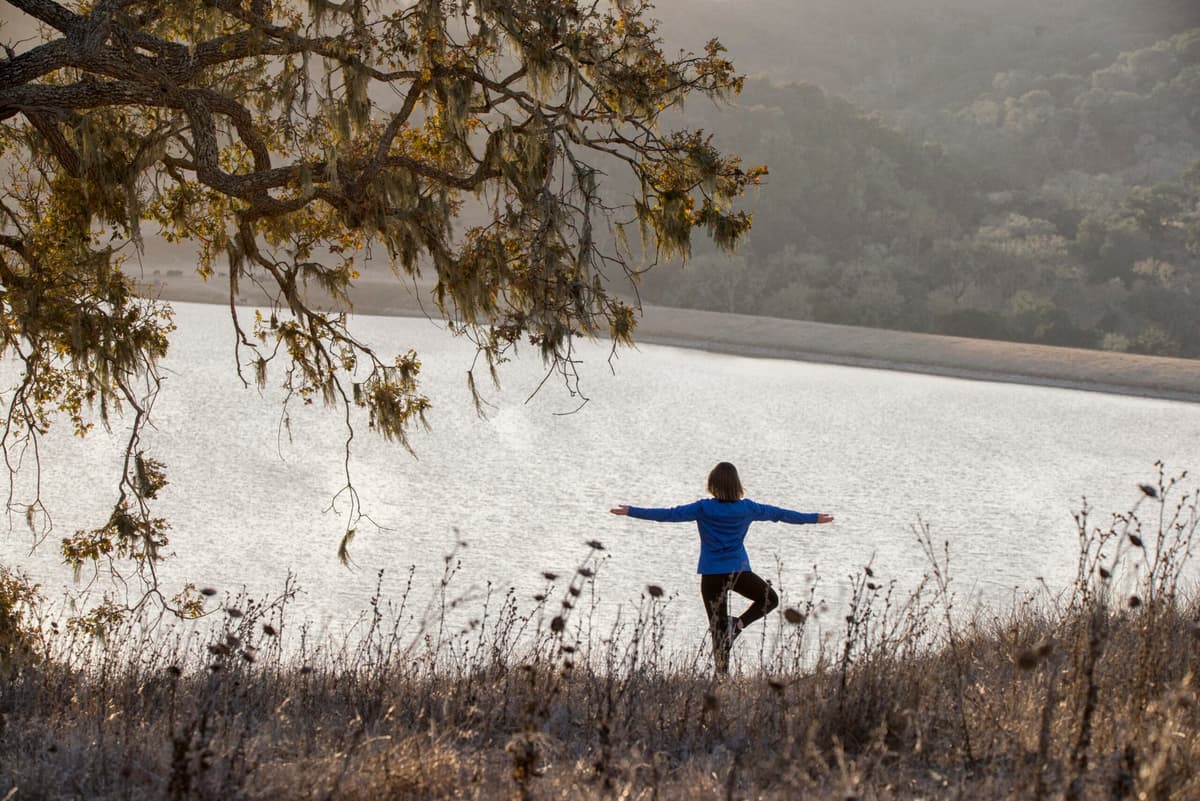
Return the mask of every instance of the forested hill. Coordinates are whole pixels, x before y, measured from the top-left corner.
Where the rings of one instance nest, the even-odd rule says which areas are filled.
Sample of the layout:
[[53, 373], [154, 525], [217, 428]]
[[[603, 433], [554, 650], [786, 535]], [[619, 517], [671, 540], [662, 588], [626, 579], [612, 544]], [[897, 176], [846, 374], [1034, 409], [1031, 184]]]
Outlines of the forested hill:
[[[928, 43], [902, 25], [891, 39], [912, 54], [892, 61], [893, 104], [873, 110], [861, 102], [887, 73], [876, 65], [845, 65], [834, 82], [856, 98], [853, 103], [811, 82], [784, 82], [782, 68], [749, 80], [732, 110], [698, 104], [687, 109], [687, 122], [713, 132], [720, 145], [772, 170], [767, 184], [751, 203], [756, 221], [749, 242], [732, 258], [699, 246], [683, 271], [669, 267], [648, 273], [642, 297], [656, 303], [872, 326], [1171, 355], [1200, 356], [1200, 319], [1193, 300], [1200, 291], [1200, 23], [1200, 4], [1155, 0], [1136, 4], [1063, 0], [1030, 7], [1026, 24], [1044, 28], [1029, 47], [1004, 51], [1016, 24], [987, 2], [949, 17], [986, 65], [1001, 66], [984, 81], [967, 52], [931, 33]], [[720, 7], [774, 9], [782, 30], [805, 22], [802, 11], [775, 9], [773, 0], [729, 0]], [[760, 48], [747, 60], [736, 51], [742, 15], [725, 26], [735, 61], [757, 63], [771, 56]], [[794, 54], [830, 74], [830, 44], [822, 52]], [[847, 5], [861, 10], [884, 5], [862, 0]], [[1036, 47], [1037, 38], [1053, 44], [1052, 53]], [[947, 0], [923, 0], [929, 6], [949, 7]], [[1122, 33], [1138, 46], [1118, 47]], [[880, 22], [860, 36], [879, 36]], [[903, 94], [923, 100], [900, 103]], [[1051, 26], [1056, 13], [1065, 28]]]
[[1120, 52], [1141, 49], [1200, 24], [1200, 4], [1193, 0], [836, 0], [654, 0], [654, 15], [662, 21], [661, 31], [669, 46], [695, 49], [710, 37], [718, 36], [742, 71], [779, 80], [811, 82], [869, 109], [926, 113], [963, 105], [990, 88], [996, 75], [1017, 69], [1043, 75], [1090, 73], [1112, 62]]

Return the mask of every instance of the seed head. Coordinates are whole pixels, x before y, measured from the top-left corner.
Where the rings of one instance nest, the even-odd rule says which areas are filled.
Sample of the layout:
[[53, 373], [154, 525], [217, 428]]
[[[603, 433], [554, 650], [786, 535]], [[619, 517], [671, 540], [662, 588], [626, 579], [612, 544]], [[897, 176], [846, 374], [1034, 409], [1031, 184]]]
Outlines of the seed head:
[[1144, 495], [1150, 498], [1158, 498], [1158, 493], [1157, 488], [1149, 484], [1143, 483], [1139, 484], [1139, 488]]
[[1139, 536], [1133, 533], [1129, 533], [1128, 538], [1131, 544], [1135, 547], [1144, 548], [1143, 542]]
[[225, 610], [227, 615], [231, 618], [237, 619], [243, 617], [243, 612], [239, 609], [231, 607]]
[[1139, 608], [1142, 604], [1142, 600], [1139, 596], [1135, 595], [1131, 595], [1128, 600], [1128, 604], [1131, 609]]
[[785, 620], [789, 623], [795, 625], [799, 625], [804, 623], [807, 617], [797, 609], [789, 607], [783, 613]]
[[273, 637], [277, 635], [277, 630], [271, 624], [267, 623], [262, 623], [262, 631], [266, 636]]
[[550, 626], [552, 632], [561, 633], [565, 627], [565, 619], [560, 615], [552, 619]]
[[1103, 567], [1099, 567], [1099, 574], [1101, 578], [1106, 580], [1110, 578], [1112, 574], [1109, 570]]
[[217, 589], [210, 587], [205, 587], [198, 590], [199, 593], [204, 596], [209, 597], [213, 596], [217, 594]]
[[554, 582], [558, 578], [558, 574], [548, 571], [543, 571], [542, 576], [548, 581]]
[[595, 574], [593, 570], [589, 568], [585, 567], [581, 567], [577, 569], [577, 574], [585, 578], [592, 578]]
[[664, 592], [663, 588], [661, 586], [654, 584], [649, 584], [646, 589], [649, 595], [654, 598], [659, 598], [663, 596]]
[[593, 539], [589, 540], [585, 543], [590, 549], [598, 551], [603, 551], [607, 549], [605, 547], [599, 540]]

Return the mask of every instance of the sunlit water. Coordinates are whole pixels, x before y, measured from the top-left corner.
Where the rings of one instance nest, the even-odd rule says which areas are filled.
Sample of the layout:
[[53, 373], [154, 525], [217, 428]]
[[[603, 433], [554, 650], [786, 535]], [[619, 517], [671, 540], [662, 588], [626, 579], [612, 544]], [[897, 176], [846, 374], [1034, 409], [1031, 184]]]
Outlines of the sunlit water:
[[[423, 361], [424, 388], [434, 402], [429, 431], [413, 433], [416, 458], [374, 436], [357, 420], [350, 471], [373, 525], [362, 525], [352, 547], [353, 570], [335, 558], [346, 506], [326, 511], [344, 480], [342, 415], [325, 407], [292, 407], [291, 437], [280, 427], [280, 392], [245, 389], [236, 376], [228, 309], [177, 303], [178, 325], [146, 447], [168, 465], [170, 482], [156, 510], [171, 521], [174, 556], [160, 570], [167, 588], [189, 581], [228, 592], [275, 593], [292, 572], [303, 591], [292, 612], [333, 633], [367, 610], [381, 568], [384, 599], [398, 600], [413, 568], [414, 594], [427, 597], [452, 550], [461, 564], [452, 584], [456, 595], [512, 587], [523, 601], [546, 588], [545, 569], [569, 576], [595, 538], [607, 546], [598, 573], [593, 615], [601, 626], [636, 607], [647, 584], [660, 584], [670, 597], [667, 637], [690, 645], [702, 636], [694, 524], [653, 524], [611, 516], [614, 504], [672, 505], [700, 498], [708, 469], [719, 459], [737, 463], [749, 496], [762, 502], [837, 515], [833, 526], [754, 525], [748, 541], [752, 562], [794, 600], [807, 595], [817, 574], [816, 597], [835, 607], [846, 599], [850, 576], [871, 563], [879, 579], [910, 588], [929, 568], [911, 530], [918, 520], [927, 522], [936, 541], [949, 541], [952, 585], [962, 602], [1003, 607], [1020, 591], [1064, 588], [1074, 576], [1077, 535], [1073, 515], [1085, 494], [1099, 521], [1136, 501], [1138, 483], [1155, 480], [1157, 459], [1174, 472], [1190, 467], [1200, 435], [1200, 407], [1183, 403], [787, 361], [737, 357], [648, 345], [620, 352], [610, 368], [604, 344], [583, 347], [583, 408], [553, 380], [526, 402], [543, 377], [542, 363], [530, 352], [501, 369], [502, 389], [485, 392], [493, 407], [485, 418], [475, 416], [464, 379], [473, 349], [427, 320], [359, 317], [353, 328], [386, 352], [416, 348]], [[72, 581], [53, 547], [59, 534], [99, 524], [112, 506], [122, 431], [98, 431], [80, 443], [61, 430], [46, 440], [43, 496], [54, 517], [55, 534], [34, 553], [18, 520], [4, 539], [0, 558], [39, 577], [49, 595]]]

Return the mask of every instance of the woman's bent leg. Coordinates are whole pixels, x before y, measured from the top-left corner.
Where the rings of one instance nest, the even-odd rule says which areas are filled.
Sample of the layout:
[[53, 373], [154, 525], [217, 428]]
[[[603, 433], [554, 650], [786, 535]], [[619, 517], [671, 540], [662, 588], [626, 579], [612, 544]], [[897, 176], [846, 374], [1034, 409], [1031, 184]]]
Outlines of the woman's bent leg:
[[753, 572], [746, 571], [741, 573], [733, 575], [730, 582], [727, 586], [735, 592], [751, 600], [752, 604], [739, 617], [743, 629], [778, 607], [779, 603], [779, 596], [769, 584]]

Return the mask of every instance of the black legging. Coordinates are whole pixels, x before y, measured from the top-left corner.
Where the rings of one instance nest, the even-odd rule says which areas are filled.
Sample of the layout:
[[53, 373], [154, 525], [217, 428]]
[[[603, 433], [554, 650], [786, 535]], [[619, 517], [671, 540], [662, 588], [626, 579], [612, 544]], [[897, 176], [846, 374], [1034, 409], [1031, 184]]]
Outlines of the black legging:
[[729, 653], [732, 642], [728, 635], [729, 627], [728, 597], [730, 590], [749, 599], [753, 602], [738, 618], [743, 628], [763, 617], [779, 605], [779, 596], [768, 583], [750, 570], [736, 573], [718, 574], [706, 574], [701, 576], [701, 591], [712, 634], [714, 656], [719, 673], [728, 670]]

